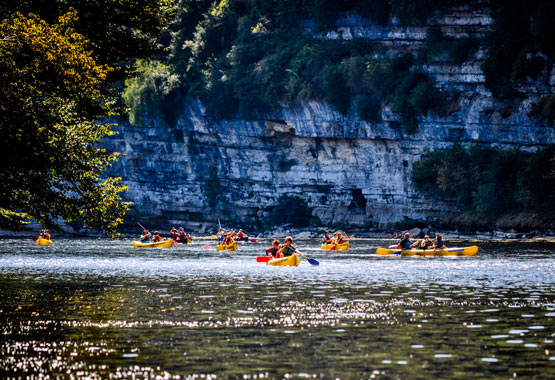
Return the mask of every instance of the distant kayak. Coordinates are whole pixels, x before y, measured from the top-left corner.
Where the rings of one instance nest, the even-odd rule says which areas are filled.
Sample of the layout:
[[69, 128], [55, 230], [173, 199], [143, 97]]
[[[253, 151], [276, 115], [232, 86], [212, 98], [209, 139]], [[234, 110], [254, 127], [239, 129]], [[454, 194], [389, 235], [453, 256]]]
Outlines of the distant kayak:
[[39, 245], [51, 245], [53, 244], [52, 240], [45, 239], [41, 238], [37, 238], [39, 239], [36, 239], [36, 244]]
[[387, 248], [377, 248], [376, 253], [379, 255], [390, 255], [413, 256], [475, 256], [478, 251], [478, 246], [470, 246], [468, 247], [457, 247], [442, 249], [438, 249], [434, 250], [433, 248], [424, 250], [420, 249], [410, 249], [406, 250]]
[[155, 242], [143, 243], [139, 241], [133, 241], [133, 246], [137, 248], [171, 248], [174, 244], [173, 240], [169, 239], [168, 240], [164, 240], [159, 242]]
[[300, 258], [298, 255], [294, 254], [288, 257], [272, 259], [267, 262], [268, 265], [277, 266], [298, 266], [300, 263]]
[[238, 243], [234, 242], [227, 245], [223, 245], [221, 244], [216, 247], [217, 251], [237, 251], [237, 244]]
[[349, 249], [350, 242], [348, 241], [345, 242], [340, 244], [322, 244], [321, 247], [322, 250], [330, 250], [345, 251]]

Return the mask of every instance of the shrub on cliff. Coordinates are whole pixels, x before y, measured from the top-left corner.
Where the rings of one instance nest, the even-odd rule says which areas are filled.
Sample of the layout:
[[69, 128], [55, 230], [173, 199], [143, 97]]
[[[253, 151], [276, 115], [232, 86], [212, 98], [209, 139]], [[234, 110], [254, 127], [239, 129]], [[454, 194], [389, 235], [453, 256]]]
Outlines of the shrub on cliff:
[[456, 219], [456, 223], [469, 224], [493, 225], [502, 218], [507, 225], [507, 215], [518, 214], [521, 219], [536, 214], [549, 223], [555, 222], [555, 166], [555, 146], [530, 154], [516, 150], [496, 150], [492, 148], [476, 146], [469, 148], [456, 147], [427, 153], [413, 167], [412, 178], [417, 189], [429, 196], [455, 200], [464, 215]]

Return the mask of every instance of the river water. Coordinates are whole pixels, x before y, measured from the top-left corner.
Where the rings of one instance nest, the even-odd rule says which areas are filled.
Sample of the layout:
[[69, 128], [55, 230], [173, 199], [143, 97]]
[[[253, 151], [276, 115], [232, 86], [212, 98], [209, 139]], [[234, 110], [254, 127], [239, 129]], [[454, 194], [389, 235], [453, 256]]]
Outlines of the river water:
[[240, 244], [238, 253], [216, 253], [214, 246], [203, 249], [204, 240], [170, 249], [134, 249], [129, 240], [56, 240], [54, 246], [36, 246], [29, 240], [2, 240], [0, 251], [0, 378], [53, 378], [135, 378], [205, 379], [226, 378], [423, 379], [516, 378], [555, 379], [555, 242], [447, 242], [460, 245], [480, 245], [477, 257], [377, 257], [375, 248], [392, 244], [389, 240], [354, 240], [348, 252], [323, 253], [317, 240], [304, 240], [295, 243], [306, 255], [321, 262], [316, 267], [303, 260], [299, 267], [270, 267], [254, 260], [270, 242]]

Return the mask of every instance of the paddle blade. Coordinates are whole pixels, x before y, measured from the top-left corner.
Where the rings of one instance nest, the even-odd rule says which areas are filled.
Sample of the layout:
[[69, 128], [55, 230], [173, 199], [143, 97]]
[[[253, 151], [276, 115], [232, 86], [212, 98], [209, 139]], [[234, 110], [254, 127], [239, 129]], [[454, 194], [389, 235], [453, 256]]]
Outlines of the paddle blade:
[[269, 256], [257, 256], [256, 261], [259, 262], [266, 262], [270, 261], [273, 257]]
[[250, 239], [252, 243], [253, 242], [255, 243], [258, 241], [255, 239], [250, 238], [252, 239]]
[[319, 265], [319, 262], [316, 260], [311, 258], [307, 258], [307, 260], [310, 264], [315, 265]]
[[36, 236], [33, 236], [31, 239], [34, 241], [38, 240], [40, 238]]
[[335, 246], [331, 246], [333, 247], [329, 250], [336, 250], [336, 247], [338, 246], [334, 245]]
[[214, 244], [206, 244], [202, 246], [203, 249], [207, 248], [213, 245]]
[[306, 258], [306, 262], [307, 260], [310, 264], [315, 265], [320, 265], [320, 263], [316, 260], [309, 258], [305, 256]]

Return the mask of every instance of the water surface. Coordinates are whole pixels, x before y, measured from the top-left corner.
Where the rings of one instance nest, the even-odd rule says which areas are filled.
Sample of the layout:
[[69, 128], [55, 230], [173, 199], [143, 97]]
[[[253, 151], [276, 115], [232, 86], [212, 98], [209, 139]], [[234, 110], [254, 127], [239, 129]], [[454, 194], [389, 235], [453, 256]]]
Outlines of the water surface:
[[526, 242], [466, 242], [481, 246], [477, 257], [376, 257], [374, 248], [389, 245], [392, 241], [354, 240], [348, 252], [324, 253], [315, 239], [295, 243], [308, 256], [320, 260], [320, 266], [310, 266], [304, 259], [299, 267], [269, 267], [254, 260], [270, 242], [240, 244], [238, 253], [216, 253], [214, 247], [200, 248], [207, 240], [171, 249], [134, 249], [129, 240], [56, 240], [52, 247], [38, 247], [30, 241], [3, 240], [0, 249], [0, 370], [4, 378], [157, 378], [383, 378], [387, 379], [472, 378], [555, 378], [555, 244]]

